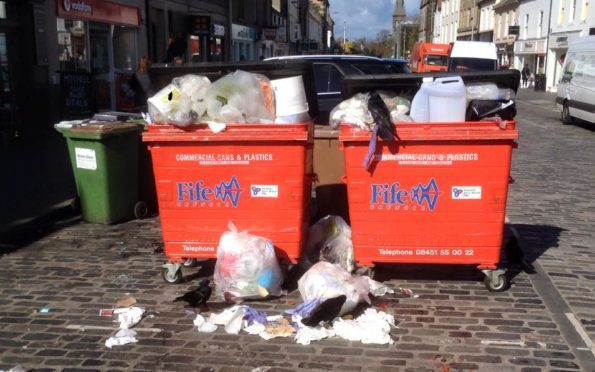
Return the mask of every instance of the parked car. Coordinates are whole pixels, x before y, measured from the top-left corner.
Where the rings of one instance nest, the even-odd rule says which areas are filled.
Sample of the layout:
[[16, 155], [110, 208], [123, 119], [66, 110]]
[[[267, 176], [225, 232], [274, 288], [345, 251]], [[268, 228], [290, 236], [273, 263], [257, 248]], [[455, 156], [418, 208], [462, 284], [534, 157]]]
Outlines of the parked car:
[[556, 103], [558, 107], [562, 109], [561, 121], [565, 124], [570, 124], [576, 118], [595, 123], [595, 36], [586, 36], [570, 41], [568, 50], [565, 58], [562, 75], [557, 91]]
[[328, 124], [328, 120], [330, 112], [342, 100], [341, 93], [341, 82], [344, 75], [365, 75], [409, 73], [410, 71], [407, 65], [407, 61], [398, 59], [382, 59], [374, 57], [357, 55], [296, 55], [294, 56], [284, 56], [267, 58], [265, 61], [304, 61], [313, 63], [313, 67], [318, 100], [319, 116], [317, 123], [324, 124]]
[[497, 49], [494, 43], [477, 41], [457, 41], [452, 44], [448, 64], [448, 71], [453, 71], [457, 72], [462, 71], [486, 71], [497, 70]]

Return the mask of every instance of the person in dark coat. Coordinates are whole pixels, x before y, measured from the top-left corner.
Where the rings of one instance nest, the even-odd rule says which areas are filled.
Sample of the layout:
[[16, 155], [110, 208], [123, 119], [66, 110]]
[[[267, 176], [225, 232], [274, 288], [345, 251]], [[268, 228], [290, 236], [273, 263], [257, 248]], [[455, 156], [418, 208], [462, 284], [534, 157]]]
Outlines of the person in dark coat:
[[528, 85], [528, 80], [531, 74], [528, 64], [525, 64], [521, 72], [522, 84], [523, 87], [527, 87]]

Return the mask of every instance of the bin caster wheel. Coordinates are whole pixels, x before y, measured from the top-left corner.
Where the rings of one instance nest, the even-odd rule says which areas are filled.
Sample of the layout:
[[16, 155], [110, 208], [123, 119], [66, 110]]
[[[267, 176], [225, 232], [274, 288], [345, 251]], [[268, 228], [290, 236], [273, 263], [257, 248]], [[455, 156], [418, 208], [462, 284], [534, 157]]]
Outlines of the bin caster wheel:
[[169, 284], [177, 284], [181, 282], [182, 280], [182, 271], [180, 270], [174, 271], [176, 272], [172, 275], [170, 270], [166, 268], [162, 270], [162, 276], [165, 282]]
[[198, 266], [198, 260], [193, 258], [188, 258], [184, 260], [183, 265], [185, 267], [189, 268], [193, 268], [197, 266]]
[[134, 215], [136, 219], [144, 219], [148, 214], [148, 207], [146, 202], [142, 201], [139, 201], [135, 204], [134, 209]]
[[489, 292], [501, 292], [505, 290], [508, 286], [508, 280], [505, 274], [497, 274], [499, 275], [487, 276], [484, 279], [484, 283]]

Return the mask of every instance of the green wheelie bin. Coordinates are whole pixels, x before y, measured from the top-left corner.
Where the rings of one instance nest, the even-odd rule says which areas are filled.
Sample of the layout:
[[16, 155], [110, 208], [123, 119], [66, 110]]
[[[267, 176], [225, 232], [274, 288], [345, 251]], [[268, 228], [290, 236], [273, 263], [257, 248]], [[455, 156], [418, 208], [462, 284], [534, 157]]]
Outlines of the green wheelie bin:
[[67, 140], [69, 153], [81, 205], [82, 215], [84, 220], [91, 223], [112, 224], [129, 220], [135, 216], [140, 217], [146, 212], [146, 204], [138, 199], [138, 147], [143, 126], [135, 124], [113, 123], [91, 124], [59, 130]]

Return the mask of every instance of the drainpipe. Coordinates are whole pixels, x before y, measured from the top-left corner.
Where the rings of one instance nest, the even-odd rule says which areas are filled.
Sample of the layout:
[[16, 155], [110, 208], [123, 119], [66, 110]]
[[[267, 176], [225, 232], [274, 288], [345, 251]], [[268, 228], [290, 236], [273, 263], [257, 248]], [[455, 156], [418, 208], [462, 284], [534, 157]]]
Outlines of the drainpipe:
[[[549, 5], [548, 24], [546, 41], [545, 50], [545, 67], [546, 81], [546, 85], [545, 89], [547, 92], [547, 76], [549, 68], [550, 63], [549, 52], [549, 39], [551, 31], [550, 26], [551, 28], [552, 6], [553, 0], [549, 0]], [[552, 85], [554, 85], [554, 83], [552, 80]]]

